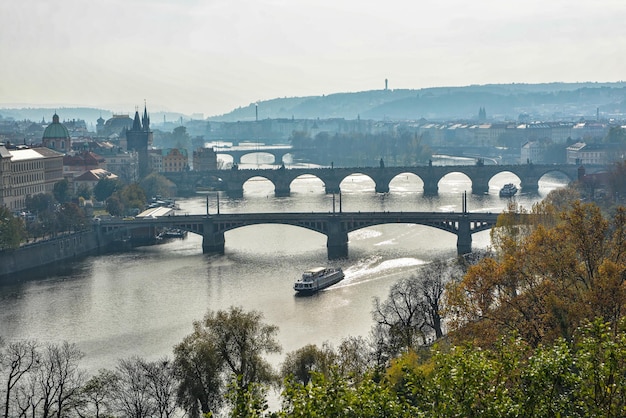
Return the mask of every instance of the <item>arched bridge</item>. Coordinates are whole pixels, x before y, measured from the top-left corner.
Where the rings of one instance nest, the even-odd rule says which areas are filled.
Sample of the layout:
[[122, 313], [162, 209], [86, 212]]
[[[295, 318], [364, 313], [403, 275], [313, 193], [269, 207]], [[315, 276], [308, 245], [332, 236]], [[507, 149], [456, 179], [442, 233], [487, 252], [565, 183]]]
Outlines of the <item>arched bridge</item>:
[[288, 145], [282, 146], [278, 145], [276, 146], [243, 147], [214, 148], [214, 152], [217, 154], [223, 154], [231, 156], [233, 159], [233, 164], [240, 164], [242, 156], [257, 153], [264, 153], [273, 155], [274, 159], [274, 163], [279, 164], [283, 161], [284, 155], [291, 154], [300, 150], [295, 149]]
[[396, 223], [425, 225], [440, 229], [457, 235], [457, 253], [462, 254], [471, 252], [472, 234], [489, 229], [496, 224], [498, 214], [486, 213], [451, 212], [341, 212], [317, 213], [279, 213], [252, 213], [174, 216], [128, 220], [102, 220], [98, 227], [101, 234], [111, 240], [128, 235], [131, 230], [142, 229], [153, 232], [158, 228], [176, 228], [203, 236], [202, 248], [204, 253], [223, 253], [225, 244], [224, 232], [250, 225], [267, 224], [281, 224], [302, 227], [327, 235], [327, 250], [329, 259], [343, 258], [348, 256], [348, 233], [359, 229], [382, 224]]
[[[353, 174], [363, 174], [369, 176], [375, 183], [375, 191], [379, 193], [389, 192], [389, 184], [396, 176], [404, 174], [415, 174], [424, 182], [424, 195], [437, 195], [439, 181], [445, 176], [451, 173], [463, 173], [472, 181], [472, 194], [482, 194], [488, 192], [490, 180], [499, 173], [508, 172], [515, 174], [521, 181], [521, 188], [526, 192], [538, 192], [539, 180], [548, 173], [561, 173], [571, 181], [578, 179], [580, 167], [576, 165], [558, 164], [547, 165], [527, 164], [525, 165], [472, 165], [450, 166], [376, 167], [331, 168], [255, 169], [217, 170], [201, 172], [163, 173], [176, 184], [181, 194], [194, 193], [196, 186], [210, 179], [214, 182], [219, 182], [220, 189], [225, 191], [230, 197], [242, 197], [244, 183], [254, 177], [262, 177], [274, 183], [276, 197], [289, 196], [291, 183], [297, 178], [304, 175], [311, 175], [317, 177], [324, 183], [326, 193], [340, 193], [340, 183], [347, 177]], [[587, 171], [592, 172], [605, 169], [605, 167], [587, 167]]]

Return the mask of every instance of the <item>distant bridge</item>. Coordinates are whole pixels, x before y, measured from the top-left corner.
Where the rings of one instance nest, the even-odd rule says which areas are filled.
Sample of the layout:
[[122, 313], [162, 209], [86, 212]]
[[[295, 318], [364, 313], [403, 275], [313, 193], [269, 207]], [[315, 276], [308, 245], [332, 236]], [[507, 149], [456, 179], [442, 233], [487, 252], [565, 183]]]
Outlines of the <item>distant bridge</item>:
[[263, 145], [263, 146], [254, 147], [246, 146], [222, 148], [218, 147], [213, 148], [216, 154], [222, 154], [231, 156], [233, 159], [233, 164], [240, 164], [242, 156], [258, 153], [273, 154], [275, 164], [279, 164], [283, 162], [284, 156], [288, 154], [292, 154], [300, 150], [293, 148], [289, 145], [283, 145], [267, 146]]
[[498, 214], [487, 213], [451, 212], [342, 212], [316, 213], [284, 213], [252, 213], [174, 216], [128, 220], [120, 219], [101, 221], [98, 227], [103, 239], [110, 241], [126, 237], [134, 230], [155, 231], [159, 228], [176, 228], [203, 236], [202, 247], [204, 253], [223, 253], [225, 246], [224, 232], [246, 226], [264, 224], [280, 224], [297, 226], [318, 232], [327, 236], [327, 250], [329, 259], [344, 258], [348, 256], [348, 233], [364, 228], [377, 225], [395, 223], [424, 225], [440, 229], [457, 235], [457, 254], [471, 253], [472, 234], [492, 228], [496, 223]]
[[[522, 165], [468, 165], [444, 166], [378, 167], [327, 168], [294, 168], [258, 169], [216, 170], [200, 172], [192, 171], [176, 173], [162, 173], [178, 186], [179, 194], [192, 194], [200, 184], [219, 182], [220, 188], [231, 197], [242, 197], [244, 183], [254, 177], [263, 177], [275, 185], [275, 195], [278, 197], [290, 195], [290, 184], [297, 178], [304, 175], [311, 175], [317, 177], [324, 183], [326, 193], [340, 193], [340, 183], [347, 177], [353, 174], [363, 174], [368, 176], [374, 181], [376, 193], [388, 193], [390, 183], [397, 175], [414, 174], [424, 182], [424, 196], [438, 195], [438, 184], [443, 177], [451, 173], [463, 173], [472, 181], [472, 194], [482, 194], [488, 192], [490, 180], [497, 174], [507, 172], [515, 174], [520, 180], [520, 185], [524, 192], [538, 192], [539, 180], [548, 173], [561, 173], [571, 181], [578, 179], [580, 166], [568, 164], [524, 164]], [[585, 167], [592, 172], [606, 170], [604, 166]]]

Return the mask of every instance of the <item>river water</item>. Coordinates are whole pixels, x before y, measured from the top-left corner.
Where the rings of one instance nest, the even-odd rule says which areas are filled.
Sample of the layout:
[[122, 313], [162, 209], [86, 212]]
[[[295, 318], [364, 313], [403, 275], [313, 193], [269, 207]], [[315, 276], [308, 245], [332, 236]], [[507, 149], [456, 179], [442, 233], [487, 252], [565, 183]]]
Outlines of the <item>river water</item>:
[[[86, 354], [80, 365], [92, 373], [100, 368], [114, 368], [118, 359], [136, 355], [152, 360], [172, 354], [172, 348], [192, 331], [192, 321], [201, 320], [207, 310], [225, 309], [232, 305], [263, 312], [265, 322], [279, 326], [278, 339], [286, 353], [311, 343], [320, 345], [326, 341], [336, 346], [346, 336], [367, 336], [372, 325], [371, 313], [373, 297], [386, 298], [391, 285], [400, 278], [410, 275], [419, 265], [440, 257], [451, 257], [456, 255], [456, 236], [433, 228], [416, 225], [384, 225], [356, 231], [349, 235], [349, 258], [330, 263], [344, 268], [346, 278], [338, 284], [310, 297], [295, 297], [292, 283], [308, 267], [328, 264], [325, 236], [296, 226], [258, 225], [238, 229], [225, 234], [225, 255], [206, 255], [201, 252], [201, 237], [190, 234], [183, 240], [175, 240], [162, 245], [138, 248], [130, 252], [90, 257], [72, 264], [71, 268], [27, 278], [16, 284], [0, 286], [0, 336], [7, 341], [30, 338], [43, 342], [73, 341]], [[501, 212], [509, 201], [497, 195], [503, 183], [520, 181], [512, 173], [502, 173], [492, 179], [489, 194], [471, 196], [471, 183], [464, 175], [452, 173], [440, 181], [438, 198], [423, 197], [421, 180], [410, 174], [395, 177], [388, 194], [375, 194], [373, 181], [364, 175], [351, 176], [342, 182], [342, 211], [461, 211], [463, 191], [468, 191], [468, 210]], [[325, 194], [322, 182], [314, 177], [302, 177], [293, 182], [291, 197], [274, 198], [272, 183], [254, 178], [245, 184], [243, 199], [234, 199], [219, 195], [219, 212], [332, 211], [333, 197]], [[213, 193], [176, 201], [182, 209], [179, 213], [200, 214], [217, 212], [218, 197]], [[565, 179], [545, 177], [540, 183], [539, 194], [527, 195], [522, 190], [515, 198], [518, 204], [528, 208], [552, 190], [565, 184]], [[489, 246], [489, 232], [473, 235], [473, 248]], [[242, 169], [259, 163], [256, 155], [256, 161], [242, 160]], [[339, 200], [336, 196], [335, 205], [339, 211]], [[283, 361], [279, 355], [273, 362]]]

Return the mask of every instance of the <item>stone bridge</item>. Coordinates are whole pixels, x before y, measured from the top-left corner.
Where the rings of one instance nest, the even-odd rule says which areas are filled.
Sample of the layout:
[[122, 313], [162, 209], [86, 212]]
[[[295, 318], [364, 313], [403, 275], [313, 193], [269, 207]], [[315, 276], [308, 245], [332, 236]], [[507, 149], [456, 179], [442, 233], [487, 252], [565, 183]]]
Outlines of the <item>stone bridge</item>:
[[424, 225], [440, 229], [457, 235], [457, 253], [462, 254], [471, 252], [472, 234], [489, 229], [496, 224], [498, 214], [484, 213], [456, 212], [330, 212], [326, 213], [252, 213], [174, 216], [128, 220], [121, 219], [101, 221], [99, 225], [99, 232], [110, 241], [129, 236], [131, 231], [138, 229], [154, 232], [160, 228], [176, 228], [203, 236], [202, 247], [204, 253], [223, 253], [225, 245], [224, 233], [234, 229], [252, 225], [265, 224], [276, 224], [291, 225], [312, 230], [327, 236], [327, 250], [329, 259], [344, 258], [348, 256], [348, 233], [367, 227], [383, 224], [395, 223]]
[[[571, 181], [578, 179], [582, 168], [576, 165], [558, 164], [543, 165], [535, 164], [526, 164], [522, 165], [469, 165], [446, 166], [380, 167], [327, 168], [305, 168], [249, 169], [218, 170], [199, 172], [163, 173], [167, 177], [177, 185], [181, 194], [192, 194], [198, 185], [209, 182], [216, 184], [231, 197], [242, 197], [244, 183], [254, 177], [262, 177], [272, 182], [275, 187], [275, 196], [280, 197], [290, 195], [290, 184], [297, 178], [304, 175], [311, 175], [317, 177], [324, 183], [326, 193], [340, 193], [340, 183], [347, 177], [353, 174], [363, 174], [368, 176], [375, 182], [375, 192], [380, 193], [389, 192], [389, 184], [397, 175], [414, 174], [424, 182], [424, 195], [429, 196], [438, 195], [438, 184], [443, 177], [451, 173], [463, 173], [472, 181], [472, 194], [482, 194], [488, 192], [490, 180], [497, 174], [507, 172], [515, 174], [520, 180], [520, 186], [526, 192], [538, 192], [539, 180], [548, 173], [561, 173]], [[585, 168], [590, 172], [595, 172], [606, 169], [602, 166]]]
[[284, 155], [291, 154], [300, 150], [295, 149], [288, 145], [283, 146], [270, 146], [248, 147], [239, 147], [221, 148], [217, 147], [213, 149], [217, 155], [222, 154], [231, 156], [233, 159], [233, 164], [241, 164], [241, 158], [246, 155], [258, 153], [264, 153], [273, 155], [275, 164], [279, 164], [283, 162]]

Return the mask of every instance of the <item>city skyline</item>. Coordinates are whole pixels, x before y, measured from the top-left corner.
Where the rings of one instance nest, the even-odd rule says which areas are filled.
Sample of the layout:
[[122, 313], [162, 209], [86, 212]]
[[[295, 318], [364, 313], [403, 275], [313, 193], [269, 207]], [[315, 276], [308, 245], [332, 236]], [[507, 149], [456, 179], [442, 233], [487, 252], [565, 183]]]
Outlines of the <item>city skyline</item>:
[[219, 1], [184, 0], [135, 1], [105, 0], [87, 7], [80, 0], [62, 0], [52, 3], [27, 0], [20, 2], [5, 2], [0, 5], [0, 50], [4, 59], [0, 71], [0, 108], [21, 105], [66, 106], [91, 106], [126, 112], [147, 100], [151, 110], [218, 115], [255, 102], [282, 97], [315, 96], [335, 93], [383, 89], [387, 79], [390, 90], [494, 83], [609, 82], [622, 80], [626, 64], [621, 55], [626, 46], [626, 10], [619, 1], [589, 1], [515, 2], [445, 0], [434, 5], [393, 1], [380, 4], [370, 0], [337, 2], [301, 0]]

